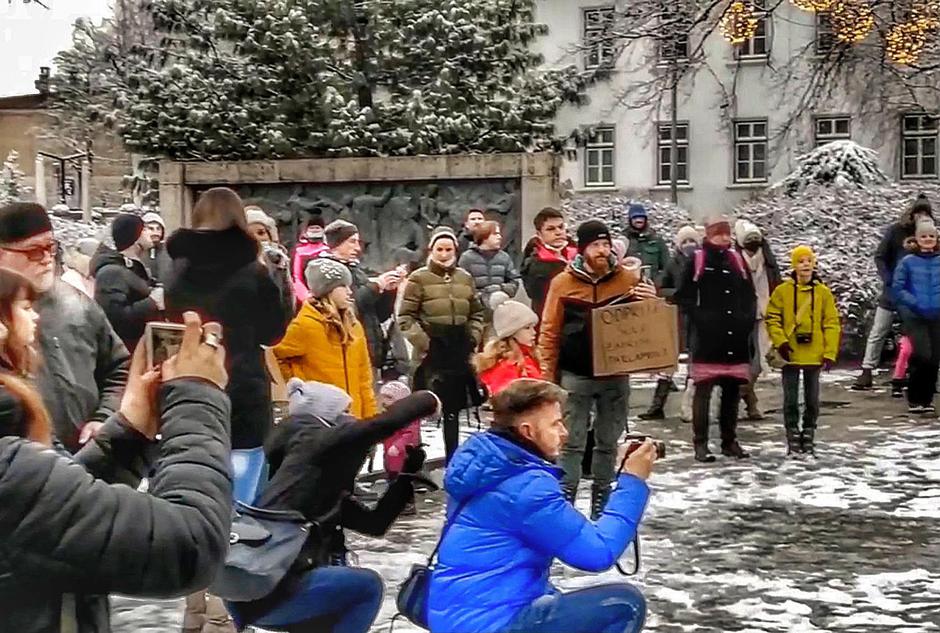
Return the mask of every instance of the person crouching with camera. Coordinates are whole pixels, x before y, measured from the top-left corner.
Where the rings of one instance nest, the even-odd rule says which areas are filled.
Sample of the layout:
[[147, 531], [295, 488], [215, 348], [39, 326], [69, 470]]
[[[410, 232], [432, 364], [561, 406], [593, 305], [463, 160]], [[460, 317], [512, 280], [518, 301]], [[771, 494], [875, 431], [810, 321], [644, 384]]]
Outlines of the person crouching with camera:
[[[815, 434], [819, 412], [820, 388], [820, 373], [822, 369], [830, 370], [837, 359], [841, 333], [840, 318], [832, 292], [819, 278], [815, 271], [817, 257], [809, 246], [798, 246], [791, 252], [792, 274], [772, 293], [765, 318], [772, 344], [786, 364], [782, 367], [784, 398], [784, 421], [789, 455], [804, 453], [815, 455]], [[799, 382], [801, 374], [804, 382], [804, 401], [803, 428], [799, 428]]]
[[555, 464], [568, 435], [562, 413], [567, 392], [550, 382], [525, 378], [514, 381], [492, 399], [494, 418], [490, 430], [474, 435], [457, 450], [446, 471], [445, 486], [449, 496], [447, 516], [429, 589], [428, 616], [431, 633], [596, 633], [602, 631], [635, 633], [643, 629], [646, 613], [645, 599], [639, 590], [626, 583], [607, 584], [565, 593], [559, 592], [548, 580], [553, 559], [585, 571], [600, 572], [613, 567], [635, 537], [650, 494], [646, 481], [658, 456], [655, 444], [647, 441], [626, 458], [628, 444], [620, 447], [618, 483], [598, 521], [591, 522], [566, 500], [559, 481], [563, 473]]

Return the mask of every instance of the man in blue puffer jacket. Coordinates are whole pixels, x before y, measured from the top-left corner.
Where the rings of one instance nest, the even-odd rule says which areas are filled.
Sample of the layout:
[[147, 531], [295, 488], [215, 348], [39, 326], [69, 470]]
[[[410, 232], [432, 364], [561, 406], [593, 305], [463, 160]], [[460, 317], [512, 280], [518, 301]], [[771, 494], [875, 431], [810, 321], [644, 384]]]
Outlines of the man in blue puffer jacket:
[[619, 461], [624, 463], [615, 488], [599, 521], [591, 523], [565, 499], [560, 484], [562, 470], [554, 465], [568, 434], [561, 414], [566, 392], [550, 382], [520, 378], [493, 398], [494, 421], [489, 431], [474, 436], [456, 451], [447, 470], [445, 486], [450, 496], [445, 532], [430, 587], [428, 619], [432, 633], [636, 633], [643, 628], [647, 606], [641, 592], [626, 583], [609, 584], [561, 594], [549, 582], [550, 567], [555, 558], [581, 570], [599, 572], [611, 568], [633, 540], [648, 501], [649, 491], [646, 482], [657, 454], [652, 442], [643, 445], [623, 462], [626, 447], [621, 447]]

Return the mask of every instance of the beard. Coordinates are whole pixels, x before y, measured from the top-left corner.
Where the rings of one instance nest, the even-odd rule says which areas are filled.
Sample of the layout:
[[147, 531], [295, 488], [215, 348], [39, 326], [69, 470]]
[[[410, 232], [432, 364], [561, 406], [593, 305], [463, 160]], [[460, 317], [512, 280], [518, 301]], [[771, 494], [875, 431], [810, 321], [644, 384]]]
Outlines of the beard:
[[608, 258], [599, 254], [598, 256], [592, 257], [589, 261], [590, 268], [597, 274], [602, 274], [607, 273], [610, 269], [610, 262]]

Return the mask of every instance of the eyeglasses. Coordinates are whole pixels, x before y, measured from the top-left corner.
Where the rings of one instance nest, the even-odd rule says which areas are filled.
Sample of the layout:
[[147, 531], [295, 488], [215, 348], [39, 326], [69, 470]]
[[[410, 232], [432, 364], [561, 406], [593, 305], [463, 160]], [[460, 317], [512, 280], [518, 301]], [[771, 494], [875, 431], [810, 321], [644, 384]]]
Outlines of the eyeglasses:
[[44, 260], [46, 256], [55, 257], [58, 251], [58, 246], [55, 241], [50, 243], [37, 245], [29, 248], [15, 248], [8, 246], [0, 246], [0, 249], [13, 252], [19, 253], [25, 256], [30, 262], [40, 262]]

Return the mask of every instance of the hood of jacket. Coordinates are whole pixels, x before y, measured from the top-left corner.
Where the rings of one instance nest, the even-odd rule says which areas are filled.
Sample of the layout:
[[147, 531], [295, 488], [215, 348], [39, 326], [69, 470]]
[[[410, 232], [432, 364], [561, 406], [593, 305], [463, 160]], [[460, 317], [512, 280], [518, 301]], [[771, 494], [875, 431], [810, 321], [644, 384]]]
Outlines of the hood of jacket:
[[763, 239], [763, 235], [758, 226], [746, 219], [740, 219], [735, 223], [734, 228], [735, 240], [738, 246], [742, 248], [747, 240], [747, 236], [756, 235]]
[[578, 254], [570, 263], [568, 267], [571, 273], [576, 277], [589, 283], [596, 284], [601, 282], [616, 273], [619, 267], [616, 257], [612, 254], [608, 257], [610, 266], [608, 272], [599, 277], [594, 277], [587, 269], [585, 260], [582, 254]]
[[465, 442], [454, 455], [447, 469], [445, 480], [445, 487], [448, 493], [455, 501], [459, 502], [475, 494], [493, 489], [508, 479], [530, 470], [545, 470], [560, 480], [562, 473], [561, 469], [514, 442], [492, 432], [483, 432], [475, 435]]
[[237, 227], [233, 227], [224, 231], [180, 229], [173, 233], [167, 241], [167, 252], [173, 260], [183, 259], [188, 261], [190, 270], [197, 270], [205, 274], [226, 277], [246, 266], [253, 261], [258, 261], [259, 247], [257, 242]]

